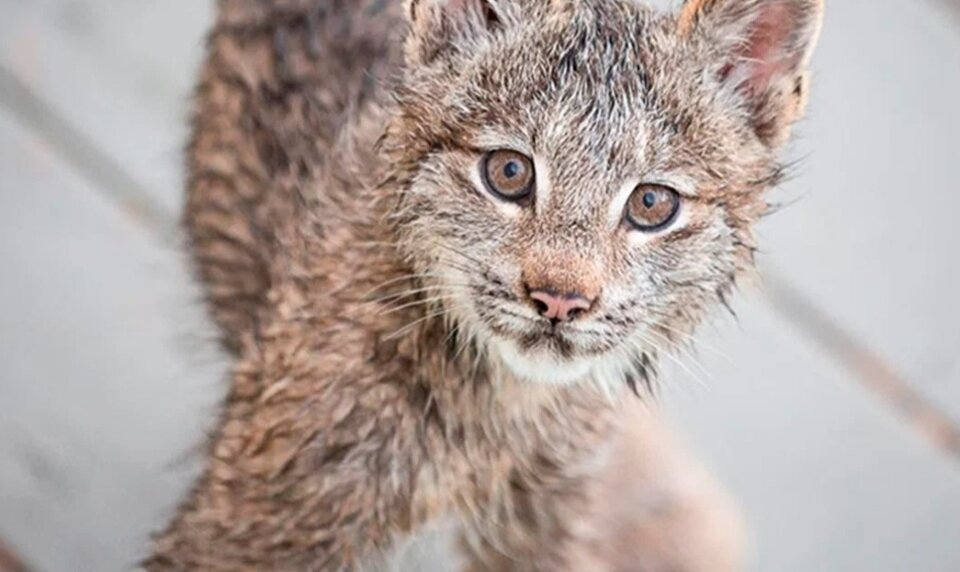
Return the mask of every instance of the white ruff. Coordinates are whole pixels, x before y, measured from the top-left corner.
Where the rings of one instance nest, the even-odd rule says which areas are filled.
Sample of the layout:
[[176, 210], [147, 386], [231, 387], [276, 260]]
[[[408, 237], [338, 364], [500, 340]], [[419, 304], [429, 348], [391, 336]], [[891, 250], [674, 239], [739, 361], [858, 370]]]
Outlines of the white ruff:
[[512, 341], [497, 337], [492, 340], [491, 346], [495, 353], [501, 360], [504, 366], [519, 378], [531, 382], [558, 385], [567, 385], [583, 381], [590, 378], [595, 365], [596, 359], [582, 359], [563, 360], [559, 359], [551, 352], [543, 350], [537, 350], [524, 352]]

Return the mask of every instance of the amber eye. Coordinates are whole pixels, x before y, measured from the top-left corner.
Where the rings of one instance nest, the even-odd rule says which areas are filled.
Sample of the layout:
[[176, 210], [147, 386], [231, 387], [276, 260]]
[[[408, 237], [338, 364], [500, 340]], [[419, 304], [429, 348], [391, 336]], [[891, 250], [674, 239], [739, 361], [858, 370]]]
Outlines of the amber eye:
[[534, 167], [530, 158], [518, 152], [510, 150], [495, 150], [487, 154], [482, 160], [481, 171], [483, 181], [489, 191], [499, 198], [510, 201], [518, 201], [529, 195], [534, 188], [535, 176]]
[[629, 223], [637, 229], [646, 232], [653, 232], [664, 228], [674, 221], [679, 210], [681, 202], [681, 197], [676, 191], [668, 187], [652, 184], [641, 184], [633, 192], [627, 203], [626, 218]]

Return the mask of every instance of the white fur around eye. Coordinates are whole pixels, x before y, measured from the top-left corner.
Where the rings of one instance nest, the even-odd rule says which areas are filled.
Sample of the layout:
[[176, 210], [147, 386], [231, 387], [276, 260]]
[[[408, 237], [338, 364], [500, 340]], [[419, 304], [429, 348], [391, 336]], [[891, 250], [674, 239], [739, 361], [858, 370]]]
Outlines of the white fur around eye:
[[615, 228], [622, 223], [627, 202], [635, 189], [640, 182], [638, 179], [632, 179], [625, 182], [614, 197], [609, 207], [608, 214], [608, 218], [611, 228]]
[[473, 163], [469, 173], [469, 179], [477, 191], [489, 201], [506, 217], [511, 219], [515, 218], [519, 215], [521, 207], [514, 203], [499, 199], [490, 192], [483, 181], [481, 173], [481, 169], [483, 169], [483, 159], [482, 157]]
[[664, 228], [654, 232], [645, 232], [638, 230], [630, 229], [628, 236], [628, 243], [632, 246], [640, 246], [646, 244], [659, 237], [683, 228], [689, 223], [691, 209], [682, 201], [675, 219], [671, 224]]
[[551, 174], [548, 162], [540, 155], [534, 154], [533, 157], [534, 162], [536, 186], [535, 191], [535, 202], [538, 213], [541, 213], [549, 203], [552, 192]]
[[690, 219], [689, 198], [689, 182], [681, 179], [672, 179], [668, 181], [660, 179], [630, 179], [618, 191], [610, 205], [608, 215], [611, 228], [615, 228], [623, 223], [627, 203], [635, 189], [642, 183], [662, 184], [676, 190], [680, 193], [681, 199], [679, 210], [674, 221], [664, 228], [653, 232], [646, 232], [630, 229], [628, 241], [631, 245], [638, 246], [648, 243], [650, 240], [677, 230], [687, 225]]

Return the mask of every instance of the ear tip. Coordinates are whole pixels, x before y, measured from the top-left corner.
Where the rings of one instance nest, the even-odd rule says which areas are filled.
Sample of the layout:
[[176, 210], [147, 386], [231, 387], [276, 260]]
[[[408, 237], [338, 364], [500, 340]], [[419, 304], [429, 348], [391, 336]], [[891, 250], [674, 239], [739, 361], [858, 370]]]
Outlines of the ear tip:
[[803, 67], [809, 64], [819, 40], [823, 25], [826, 0], [685, 0], [681, 10], [676, 17], [676, 32], [682, 37], [690, 36], [698, 28], [709, 29], [715, 27], [728, 30], [730, 37], [735, 37], [744, 33], [743, 29], [736, 30], [738, 25], [742, 26], [752, 19], [771, 29], [790, 34], [795, 42], [795, 62]]
[[762, 8], [764, 4], [770, 5], [781, 4], [796, 4], [800, 11], [812, 15], [811, 21], [817, 33], [822, 25], [825, 8], [825, 0], [753, 0], [750, 6], [744, 6], [744, 2], [737, 0], [685, 0], [677, 17], [677, 29], [681, 35], [688, 35], [702, 18], [712, 11], [721, 10], [725, 8], [740, 10], [747, 8]]
[[402, 12], [410, 23], [416, 22], [417, 16], [417, 8], [420, 0], [403, 0], [402, 5]]
[[702, 14], [708, 10], [715, 3], [714, 0], [685, 0], [677, 17], [677, 29], [681, 36], [688, 35], [696, 25]]
[[807, 0], [810, 5], [812, 16], [810, 23], [810, 29], [808, 33], [807, 48], [802, 59], [802, 63], [805, 67], [811, 59], [820, 37], [824, 23], [825, 15], [825, 0]]

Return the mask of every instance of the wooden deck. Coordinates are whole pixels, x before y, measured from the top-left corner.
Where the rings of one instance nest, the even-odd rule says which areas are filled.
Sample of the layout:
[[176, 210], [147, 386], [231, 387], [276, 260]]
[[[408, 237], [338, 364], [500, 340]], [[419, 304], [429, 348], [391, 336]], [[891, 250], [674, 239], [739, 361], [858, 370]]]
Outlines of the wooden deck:
[[[785, 208], [762, 225], [762, 283], [747, 287], [735, 306], [739, 319], [721, 317], [703, 333], [698, 355], [667, 371], [663, 409], [743, 505], [751, 530], [751, 570], [784, 572], [817, 570], [960, 571], [960, 253], [960, 148], [955, 140], [960, 130], [960, 21], [955, 0], [832, 0], [816, 65], [816, 95], [792, 151], [800, 161], [796, 177], [777, 194]], [[124, 570], [143, 552], [147, 537], [184, 491], [196, 467], [185, 460], [222, 388], [223, 363], [211, 357], [173, 231], [181, 190], [181, 156], [189, 91], [212, 10], [208, 0], [0, 0], [0, 329], [0, 539], [0, 572], [18, 569], [12, 553], [38, 571]]]

